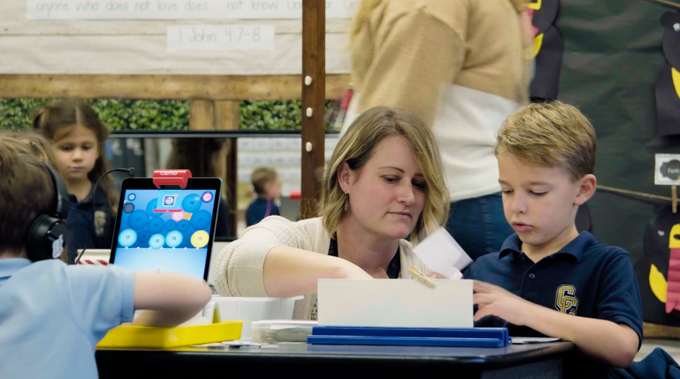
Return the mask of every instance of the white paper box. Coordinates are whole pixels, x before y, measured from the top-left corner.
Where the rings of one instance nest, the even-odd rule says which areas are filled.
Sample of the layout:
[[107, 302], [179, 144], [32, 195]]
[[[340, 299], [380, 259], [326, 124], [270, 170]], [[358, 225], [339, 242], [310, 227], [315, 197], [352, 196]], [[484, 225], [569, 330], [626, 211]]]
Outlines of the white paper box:
[[318, 283], [318, 325], [329, 326], [405, 327], [467, 328], [473, 326], [473, 280], [433, 280], [435, 287], [431, 288], [416, 280], [411, 279], [391, 280], [358, 280], [320, 279]]

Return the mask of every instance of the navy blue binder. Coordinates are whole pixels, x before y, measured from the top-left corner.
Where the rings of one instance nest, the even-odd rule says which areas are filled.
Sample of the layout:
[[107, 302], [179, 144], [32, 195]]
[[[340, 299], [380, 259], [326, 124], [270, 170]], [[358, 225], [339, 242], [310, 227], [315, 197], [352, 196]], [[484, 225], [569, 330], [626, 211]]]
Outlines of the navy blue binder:
[[382, 345], [417, 346], [464, 347], [504, 347], [512, 344], [506, 328], [419, 328], [367, 327], [318, 326], [313, 328], [313, 333], [308, 338], [307, 343], [312, 344], [349, 345]]

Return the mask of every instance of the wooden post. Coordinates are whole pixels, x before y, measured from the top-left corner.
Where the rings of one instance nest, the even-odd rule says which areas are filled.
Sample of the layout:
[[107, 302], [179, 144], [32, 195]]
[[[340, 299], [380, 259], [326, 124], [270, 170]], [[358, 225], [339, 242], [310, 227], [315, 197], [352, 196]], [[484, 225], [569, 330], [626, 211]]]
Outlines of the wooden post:
[[302, 132], [301, 183], [300, 218], [304, 219], [317, 216], [318, 203], [320, 198], [321, 182], [323, 171], [325, 144], [324, 108], [325, 98], [325, 1], [313, 0], [303, 0], [302, 56]]
[[191, 100], [190, 107], [190, 119], [189, 128], [192, 130], [213, 130], [215, 123], [215, 106], [213, 101], [209, 100]]
[[238, 130], [240, 123], [240, 101], [215, 101], [215, 130]]
[[[237, 160], [238, 146], [236, 139], [230, 139], [224, 147], [228, 150], [226, 156], [226, 182], [227, 194], [226, 192], [227, 201], [230, 211], [229, 227], [231, 236], [237, 237], [237, 225], [238, 219], [237, 214], [238, 210], [237, 201], [238, 177], [237, 170], [238, 164]], [[215, 101], [215, 126], [217, 130], [238, 130], [240, 122], [240, 101]]]

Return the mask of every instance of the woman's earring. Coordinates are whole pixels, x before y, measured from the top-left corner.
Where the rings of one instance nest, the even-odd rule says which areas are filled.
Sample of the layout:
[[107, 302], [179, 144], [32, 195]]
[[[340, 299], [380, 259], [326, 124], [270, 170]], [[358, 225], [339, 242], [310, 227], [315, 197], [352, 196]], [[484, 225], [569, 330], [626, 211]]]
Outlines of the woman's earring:
[[348, 193], [345, 193], [345, 197], [343, 209], [346, 213], [348, 211], [349, 207], [349, 197]]

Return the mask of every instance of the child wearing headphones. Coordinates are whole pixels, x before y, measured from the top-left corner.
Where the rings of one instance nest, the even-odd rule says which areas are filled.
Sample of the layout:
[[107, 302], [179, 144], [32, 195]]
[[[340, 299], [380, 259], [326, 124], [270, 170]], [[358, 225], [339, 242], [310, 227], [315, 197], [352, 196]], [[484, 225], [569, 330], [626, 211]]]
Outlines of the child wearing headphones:
[[[2, 131], [0, 134], [0, 139], [2, 139], [12, 146], [17, 149], [23, 149], [45, 164], [57, 171], [59, 175], [63, 177], [64, 173], [61, 167], [61, 164], [54, 154], [49, 142], [41, 134], [29, 131]], [[60, 258], [63, 262], [68, 262], [67, 254], [64, 252]]]
[[[69, 211], [69, 197], [64, 184], [57, 171], [42, 162], [19, 140], [3, 134], [0, 138], [0, 236], [0, 304], [0, 378], [96, 378], [98, 374], [94, 354], [95, 346], [109, 330], [123, 323], [132, 321], [132, 325], [168, 327], [175, 326], [189, 319], [200, 311], [211, 298], [211, 290], [204, 281], [180, 274], [166, 273], [136, 273], [112, 265], [107, 267], [89, 266], [68, 266], [58, 259], [67, 239], [65, 220]], [[147, 309], [132, 320], [135, 309]]]
[[105, 154], [104, 144], [109, 134], [109, 130], [91, 107], [80, 100], [69, 100], [47, 105], [38, 111], [34, 117], [33, 124], [34, 128], [40, 130], [49, 139], [64, 170], [71, 206], [68, 221], [69, 234], [68, 259], [71, 264], [76, 260], [77, 249], [92, 248], [110, 249], [112, 240], [118, 200], [114, 188], [112, 178], [108, 176], [102, 179], [96, 193], [97, 199], [91, 199], [93, 186], [97, 179], [109, 170], [109, 164]]

